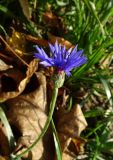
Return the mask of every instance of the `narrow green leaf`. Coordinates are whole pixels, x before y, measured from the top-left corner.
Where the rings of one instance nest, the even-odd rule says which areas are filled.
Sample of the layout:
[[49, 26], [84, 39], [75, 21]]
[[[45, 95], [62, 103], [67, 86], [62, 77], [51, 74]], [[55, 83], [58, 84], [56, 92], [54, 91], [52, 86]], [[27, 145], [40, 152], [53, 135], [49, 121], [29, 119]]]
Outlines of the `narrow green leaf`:
[[102, 147], [101, 150], [103, 151], [107, 151], [112, 150], [113, 153], [113, 142], [108, 142], [104, 144], [100, 147]]
[[3, 26], [1, 24], [0, 27], [6, 37], [8, 37], [7, 33]]
[[69, 0], [66, 0], [65, 2], [58, 0], [56, 0], [57, 4], [58, 5], [62, 7], [68, 5], [69, 4]]
[[97, 72], [98, 75], [102, 83], [106, 93], [108, 100], [110, 104], [110, 106], [113, 106], [112, 94], [111, 91], [110, 86], [107, 80], [103, 78], [101, 74], [99, 73], [101, 72]]
[[55, 126], [53, 120], [51, 121], [53, 130], [53, 135], [55, 146], [57, 158], [57, 160], [62, 160], [62, 152], [59, 139], [58, 136]]
[[99, 108], [95, 108], [97, 109], [93, 109], [90, 111], [85, 112], [84, 115], [86, 118], [95, 117], [104, 115], [104, 110]]
[[113, 7], [112, 7], [107, 10], [105, 10], [105, 11], [101, 18], [101, 22], [104, 26], [108, 20], [113, 14]]
[[106, 35], [104, 30], [103, 25], [100, 21], [98, 16], [97, 13], [95, 4], [91, 1], [87, 0], [84, 0], [84, 4], [85, 3], [92, 14], [96, 19], [100, 26], [101, 30], [102, 33], [104, 38], [105, 38], [105, 34]]
[[4, 12], [6, 14], [10, 17], [15, 17], [13, 13], [9, 10], [8, 9], [8, 8], [0, 4], [0, 11]]
[[12, 131], [9, 123], [3, 109], [2, 108], [3, 104], [1, 104], [0, 109], [0, 118], [2, 122], [3, 123], [6, 130], [7, 135], [10, 148], [13, 149], [14, 149], [14, 148], [16, 144]]

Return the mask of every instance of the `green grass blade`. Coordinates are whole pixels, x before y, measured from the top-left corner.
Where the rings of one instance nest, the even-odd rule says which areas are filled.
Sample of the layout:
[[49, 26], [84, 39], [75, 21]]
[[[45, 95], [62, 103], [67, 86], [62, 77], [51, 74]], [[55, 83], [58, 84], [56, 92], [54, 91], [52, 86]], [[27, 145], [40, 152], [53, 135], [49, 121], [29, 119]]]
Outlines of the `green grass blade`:
[[96, 19], [100, 27], [103, 37], [105, 37], [106, 34], [105, 33], [103, 26], [103, 24], [101, 23], [97, 14], [96, 7], [94, 3], [88, 0], [84, 0], [84, 2], [92, 14]]
[[12, 132], [10, 125], [5, 114], [3, 108], [2, 110], [2, 105], [1, 103], [0, 110], [0, 118], [2, 122], [3, 123], [6, 130], [8, 140], [10, 148], [13, 149], [14, 149], [14, 148], [16, 144], [15, 139]]
[[112, 94], [111, 91], [110, 86], [107, 80], [103, 78], [101, 74], [100, 73], [99, 71], [98, 73], [97, 73], [102, 83], [106, 93], [110, 106], [113, 106]]
[[4, 13], [8, 15], [6, 16], [12, 17], [12, 18], [16, 16], [10, 11], [9, 10], [8, 8], [0, 4], [0, 11], [4, 12]]
[[0, 25], [0, 28], [3, 32], [6, 37], [8, 37], [8, 35], [6, 31], [2, 25]]
[[62, 160], [62, 152], [59, 139], [58, 136], [55, 126], [53, 120], [50, 122], [52, 123], [53, 135], [55, 146], [57, 158], [57, 160]]
[[93, 109], [84, 113], [85, 118], [96, 117], [104, 115], [104, 110], [99, 108], [94, 108], [96, 109]]
[[113, 7], [112, 7], [107, 10], [105, 10], [105, 11], [101, 18], [101, 22], [104, 26], [108, 20], [113, 14]]

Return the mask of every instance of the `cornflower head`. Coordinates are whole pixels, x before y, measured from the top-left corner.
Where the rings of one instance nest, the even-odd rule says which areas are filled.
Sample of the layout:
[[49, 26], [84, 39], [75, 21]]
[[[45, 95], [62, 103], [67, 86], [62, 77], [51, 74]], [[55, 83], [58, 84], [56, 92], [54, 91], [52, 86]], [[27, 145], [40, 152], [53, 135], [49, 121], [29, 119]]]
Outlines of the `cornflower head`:
[[55, 67], [58, 71], [60, 74], [60, 72], [64, 72], [67, 76], [70, 76], [71, 74], [71, 70], [80, 66], [84, 64], [85, 62], [86, 64], [87, 59], [85, 55], [83, 54], [83, 50], [81, 50], [77, 51], [77, 44], [75, 48], [71, 48], [67, 50], [66, 49], [65, 45], [63, 46], [56, 41], [54, 45], [49, 43], [50, 53], [51, 51], [51, 56], [49, 57], [43, 49], [38, 47], [37, 45], [36, 47], [37, 53], [35, 53], [35, 57], [41, 60], [40, 64], [41, 64], [46, 67], [50, 67], [51, 66]]

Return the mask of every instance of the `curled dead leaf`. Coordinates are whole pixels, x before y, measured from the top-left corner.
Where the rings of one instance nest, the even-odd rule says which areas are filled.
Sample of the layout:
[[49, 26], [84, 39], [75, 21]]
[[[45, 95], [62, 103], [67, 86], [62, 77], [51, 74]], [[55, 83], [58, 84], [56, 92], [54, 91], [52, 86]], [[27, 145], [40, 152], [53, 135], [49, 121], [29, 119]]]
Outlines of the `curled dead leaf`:
[[[0, 102], [3, 102], [11, 98], [13, 98], [21, 94], [24, 90], [26, 86], [30, 80], [31, 76], [34, 74], [37, 69], [38, 65], [38, 62], [35, 58], [32, 62], [31, 60], [31, 63], [30, 63], [26, 73], [26, 77], [20, 81], [19, 85], [18, 83], [18, 88], [16, 90], [7, 92], [1, 92], [0, 95]], [[15, 74], [12, 75], [15, 76]], [[17, 77], [20, 79], [18, 76]], [[7, 74], [6, 76], [8, 76]], [[18, 82], [18, 79], [17, 80]]]
[[80, 154], [84, 154], [84, 148], [86, 141], [83, 139], [79, 137], [80, 138], [72, 138], [71, 142], [69, 146], [70, 150], [77, 154], [77, 155]]
[[[20, 153], [25, 150], [32, 145], [32, 144], [40, 134], [42, 129], [44, 126], [47, 119], [47, 109], [46, 90], [46, 77], [40, 72], [36, 72], [32, 80], [31, 80], [26, 87], [26, 88], [22, 94], [15, 98], [11, 99], [7, 101], [6, 102], [9, 107], [9, 109], [7, 112], [7, 116], [12, 127], [12, 128], [17, 131], [15, 132], [19, 134], [17, 138], [17, 145], [13, 153], [18, 155]], [[33, 149], [27, 154], [23, 156], [24, 158], [32, 160], [40, 160], [38, 159], [47, 160], [52, 160], [51, 155], [49, 154], [51, 151], [50, 134], [46, 134], [42, 141], [41, 139], [38, 144], [37, 143]], [[31, 87], [35, 86], [34, 88]]]
[[58, 125], [58, 129], [59, 133], [62, 133], [68, 136], [69, 137], [79, 137], [81, 132], [86, 128], [87, 124], [87, 123], [82, 112], [81, 108], [79, 104], [78, 104], [72, 108], [70, 112], [66, 113], [63, 111], [59, 113], [60, 117], [61, 117], [63, 118], [59, 118]]
[[[77, 138], [79, 138], [82, 131], [86, 128], [87, 124], [87, 123], [83, 114], [81, 108], [79, 104], [76, 105], [72, 108], [70, 112], [66, 113], [66, 112], [62, 107], [61, 110], [58, 110], [57, 119], [58, 123], [57, 124], [57, 128], [58, 132], [61, 145], [62, 151], [64, 153], [63, 158], [63, 160], [69, 160], [65, 158], [66, 155], [65, 154], [67, 153], [67, 149], [69, 145], [72, 140], [72, 139]], [[74, 158], [70, 154], [72, 152], [70, 151], [71, 152], [67, 155], [69, 158], [69, 154], [70, 156], [70, 159]]]

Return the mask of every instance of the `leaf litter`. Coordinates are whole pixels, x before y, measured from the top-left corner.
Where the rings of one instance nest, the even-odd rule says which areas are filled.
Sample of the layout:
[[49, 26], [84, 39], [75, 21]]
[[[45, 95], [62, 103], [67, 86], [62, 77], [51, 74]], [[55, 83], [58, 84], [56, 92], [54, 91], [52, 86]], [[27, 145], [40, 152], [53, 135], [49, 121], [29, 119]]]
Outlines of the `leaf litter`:
[[[67, 112], [66, 111], [64, 108], [61, 108], [59, 112], [58, 110], [57, 117], [57, 128], [60, 141], [61, 145], [61, 150], [62, 148], [63, 155], [62, 159], [65, 160], [72, 159], [74, 158], [76, 154], [74, 154], [74, 151], [71, 155], [71, 150], [67, 149], [74, 140], [75, 146], [75, 150], [77, 150], [77, 153], [80, 153], [80, 149], [76, 149], [78, 148], [77, 142], [79, 141], [79, 145], [82, 145], [83, 141], [84, 140], [80, 140], [80, 135], [83, 130], [87, 127], [87, 123], [81, 109], [81, 106], [78, 104], [76, 104], [76, 105], [72, 107], [71, 111]], [[85, 144], [85, 141], [84, 142]]]

